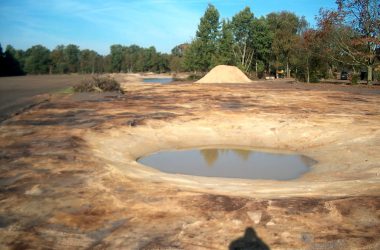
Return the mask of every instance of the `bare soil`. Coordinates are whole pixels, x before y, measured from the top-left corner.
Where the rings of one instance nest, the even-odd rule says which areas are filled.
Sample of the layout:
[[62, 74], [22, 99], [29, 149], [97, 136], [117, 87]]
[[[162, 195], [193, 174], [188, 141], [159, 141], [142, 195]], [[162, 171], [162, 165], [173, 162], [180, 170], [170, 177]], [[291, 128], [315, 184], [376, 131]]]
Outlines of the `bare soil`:
[[[94, 94], [52, 95], [49, 100], [3, 122], [0, 127], [0, 249], [15, 249], [221, 249], [248, 244], [275, 249], [380, 249], [380, 88], [376, 87], [301, 84], [288, 81], [263, 81], [250, 84], [196, 84], [185, 82], [163, 85], [133, 82], [123, 78], [126, 95]], [[163, 173], [135, 162], [138, 157], [159, 150], [194, 147], [208, 145], [236, 145], [270, 150], [277, 149], [302, 154], [317, 161], [310, 171], [299, 179], [288, 181], [254, 180], [198, 177]]]
[[87, 76], [81, 75], [37, 75], [35, 76], [28, 76], [6, 77], [0, 77], [0, 121], [4, 120], [13, 114], [20, 111], [24, 108], [46, 100], [46, 97], [38, 96], [40, 95], [57, 91], [77, 84]]

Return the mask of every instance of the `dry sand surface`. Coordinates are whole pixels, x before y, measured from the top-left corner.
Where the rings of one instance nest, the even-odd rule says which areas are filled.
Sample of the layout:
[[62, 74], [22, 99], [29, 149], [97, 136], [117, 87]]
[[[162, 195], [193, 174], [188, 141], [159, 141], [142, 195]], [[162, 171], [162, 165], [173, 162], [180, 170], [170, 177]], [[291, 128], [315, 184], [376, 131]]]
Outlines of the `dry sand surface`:
[[[84, 94], [51, 96], [49, 100], [3, 122], [0, 127], [0, 249], [227, 249], [229, 245], [249, 241], [255, 238], [257, 244], [275, 249], [380, 249], [380, 88], [295, 84], [284, 81], [270, 81], [247, 84], [195, 84], [184, 82], [162, 85], [125, 81], [126, 94]], [[231, 145], [300, 153], [317, 161], [310, 171], [298, 179], [290, 181], [252, 180], [198, 177], [163, 173], [137, 163], [135, 158], [160, 150], [211, 145]], [[252, 239], [241, 238], [248, 227]]]
[[219, 65], [215, 67], [208, 73], [202, 78], [195, 83], [250, 83], [252, 82], [241, 70], [234, 66], [220, 65]]

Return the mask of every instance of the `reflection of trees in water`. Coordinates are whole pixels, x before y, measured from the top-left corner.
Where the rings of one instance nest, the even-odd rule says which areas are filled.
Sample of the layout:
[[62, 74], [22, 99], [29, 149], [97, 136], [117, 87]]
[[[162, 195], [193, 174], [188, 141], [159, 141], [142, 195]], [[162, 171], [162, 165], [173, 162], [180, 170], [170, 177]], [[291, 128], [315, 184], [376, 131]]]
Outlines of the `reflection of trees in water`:
[[223, 154], [230, 152], [230, 151], [236, 154], [237, 155], [244, 161], [248, 160], [249, 156], [255, 152], [251, 151], [242, 149], [231, 149], [233, 150], [225, 149], [201, 149], [200, 152], [207, 163], [208, 166], [210, 167], [214, 165], [220, 155]]
[[248, 160], [249, 157], [251, 153], [253, 153], [252, 151], [241, 149], [233, 149], [232, 151], [238, 155], [241, 159], [245, 161]]
[[200, 152], [202, 155], [204, 159], [209, 167], [213, 166], [217, 159], [219, 154], [218, 149], [204, 149], [200, 150]]
[[303, 155], [300, 155], [300, 158], [303, 163], [307, 166], [311, 166], [317, 163], [316, 161], [311, 158], [308, 157]]

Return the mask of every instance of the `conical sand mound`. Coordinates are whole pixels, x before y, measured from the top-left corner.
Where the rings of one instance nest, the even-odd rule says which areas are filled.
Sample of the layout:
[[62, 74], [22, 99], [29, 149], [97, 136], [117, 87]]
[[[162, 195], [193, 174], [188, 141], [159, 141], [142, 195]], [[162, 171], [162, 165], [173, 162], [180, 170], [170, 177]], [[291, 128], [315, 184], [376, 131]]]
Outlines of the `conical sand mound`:
[[202, 78], [199, 80], [195, 82], [197, 83], [248, 83], [252, 82], [241, 70], [234, 66], [221, 65], [217, 65], [219, 66], [214, 67], [211, 71]]

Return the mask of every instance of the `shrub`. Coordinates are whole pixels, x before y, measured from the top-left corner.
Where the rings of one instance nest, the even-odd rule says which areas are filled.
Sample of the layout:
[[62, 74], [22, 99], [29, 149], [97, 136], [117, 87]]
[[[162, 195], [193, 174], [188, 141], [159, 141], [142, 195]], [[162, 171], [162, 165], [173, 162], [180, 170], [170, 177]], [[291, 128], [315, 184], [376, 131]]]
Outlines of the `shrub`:
[[91, 78], [83, 80], [80, 84], [74, 86], [74, 91], [77, 92], [111, 92], [115, 91], [118, 92], [123, 93], [123, 90], [122, 90], [120, 85], [114, 78], [108, 77], [95, 76]]
[[320, 81], [320, 77], [317, 73], [316, 75], [314, 72], [310, 75], [310, 83], [319, 83]]
[[186, 79], [190, 81], [195, 81], [200, 79], [205, 75], [203, 74], [196, 74], [192, 73], [194, 74], [190, 74]]
[[359, 74], [352, 74], [351, 80], [351, 84], [355, 85], [358, 84], [359, 78]]

